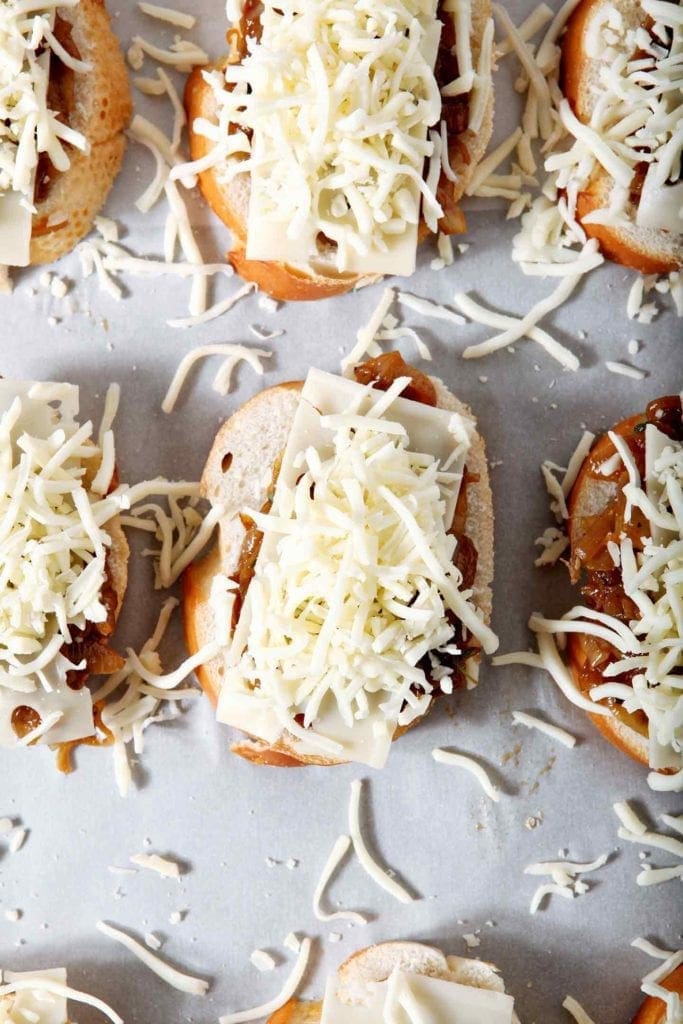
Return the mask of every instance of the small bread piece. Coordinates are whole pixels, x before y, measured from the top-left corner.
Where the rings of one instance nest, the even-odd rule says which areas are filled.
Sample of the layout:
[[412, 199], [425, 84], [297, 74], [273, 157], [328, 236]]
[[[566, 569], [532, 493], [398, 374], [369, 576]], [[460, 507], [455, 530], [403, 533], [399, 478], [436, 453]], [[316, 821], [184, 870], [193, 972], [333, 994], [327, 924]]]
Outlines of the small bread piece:
[[67, 171], [60, 173], [50, 169], [48, 184], [38, 183], [37, 211], [33, 218], [30, 256], [32, 265], [52, 262], [68, 252], [89, 232], [95, 217], [104, 204], [121, 165], [125, 148], [125, 130], [132, 112], [132, 103], [124, 60], [103, 0], [81, 0], [76, 8], [58, 8], [58, 17], [66, 27], [68, 35], [67, 49], [92, 66], [88, 72], [72, 72], [52, 56], [52, 73], [63, 75], [64, 83], [59, 92], [69, 96], [69, 110], [63, 112], [70, 127], [84, 135], [92, 147], [87, 155], [69, 147], [71, 165]]
[[[229, 577], [236, 571], [245, 531], [238, 514], [244, 507], [261, 508], [271, 484], [271, 468], [284, 448], [299, 401], [301, 383], [291, 382], [267, 389], [253, 397], [222, 425], [216, 437], [202, 476], [202, 494], [214, 504], [222, 503], [227, 511], [221, 522], [218, 542], [205, 557], [188, 568], [183, 576], [183, 616], [186, 644], [191, 654], [216, 637], [210, 598], [212, 581], [219, 571]], [[473, 598], [486, 622], [490, 621], [492, 603], [491, 584], [493, 576], [493, 510], [484, 440], [476, 432], [467, 459], [467, 470], [476, 478], [468, 487], [468, 510], [465, 533], [475, 544], [478, 556]], [[280, 766], [304, 764], [330, 765], [341, 762], [324, 756], [296, 754], [282, 739], [272, 748], [257, 740], [250, 739], [231, 746], [234, 752], [256, 763]], [[215, 705], [222, 685], [224, 667], [222, 658], [216, 658], [196, 669], [200, 683]], [[437, 390], [437, 405], [473, 420], [471, 410], [457, 399], [437, 378], [431, 378]], [[407, 730], [398, 728], [394, 739]]]
[[[663, 1000], [649, 995], [643, 1002], [633, 1020], [632, 1024], [665, 1024], [666, 1016], [666, 1005]], [[683, 964], [678, 967], [666, 978], [659, 983], [667, 990], [677, 992], [683, 999]]]
[[[338, 970], [339, 986], [336, 994], [344, 1002], [354, 1005], [363, 1005], [368, 983], [380, 983], [387, 980], [395, 969], [453, 982], [463, 985], [500, 992], [504, 992], [504, 983], [493, 966], [482, 961], [456, 956], [445, 955], [438, 949], [414, 942], [393, 941], [371, 946], [352, 954]], [[322, 1012], [322, 1002], [303, 1002], [293, 999], [268, 1020], [268, 1024], [319, 1024]], [[655, 1024], [654, 1021], [638, 1021], [637, 1024]]]
[[[199, 173], [199, 184], [206, 201], [232, 233], [232, 247], [226, 258], [241, 277], [257, 284], [260, 290], [281, 301], [306, 301], [332, 297], [377, 280], [376, 276], [339, 273], [334, 265], [334, 249], [330, 245], [329, 256], [324, 250], [314, 265], [294, 265], [273, 261], [248, 260], [246, 256], [247, 225], [250, 190], [249, 173], [238, 174], [227, 183], [221, 179], [221, 167], [213, 167]], [[439, 226], [444, 233], [456, 233], [467, 229], [459, 205], [477, 165], [487, 148], [493, 129], [493, 93], [491, 89], [478, 133], [468, 130], [448, 139], [449, 160], [457, 179], [453, 182], [442, 179], [437, 193], [445, 214]], [[229, 59], [224, 57], [207, 68], [195, 68], [187, 79], [184, 99], [187, 116], [191, 161], [200, 160], [212, 150], [212, 141], [194, 131], [195, 120], [200, 118], [214, 124], [218, 121], [214, 91], [203, 75], [206, 70], [223, 71]], [[472, 0], [472, 23], [471, 46], [473, 65], [477, 67], [485, 25], [491, 16], [491, 0]], [[245, 45], [237, 26], [230, 32], [235, 57], [245, 52]], [[429, 233], [423, 224], [420, 241]]]
[[[633, 224], [625, 227], [583, 222], [590, 212], [608, 207], [613, 187], [613, 178], [598, 164], [588, 186], [577, 198], [577, 217], [588, 236], [597, 239], [604, 255], [611, 260], [645, 274], [658, 274], [671, 272], [683, 266], [683, 235], [661, 230], [641, 228]], [[587, 40], [596, 20], [604, 17], [607, 8], [616, 8], [622, 16], [626, 28], [636, 28], [649, 22], [649, 17], [638, 0], [581, 0], [569, 20], [562, 41], [562, 60], [561, 87], [577, 118], [584, 123], [589, 123], [596, 104], [603, 91], [598, 76], [600, 62], [588, 55]], [[627, 208], [628, 216], [634, 221], [636, 210], [632, 203]]]

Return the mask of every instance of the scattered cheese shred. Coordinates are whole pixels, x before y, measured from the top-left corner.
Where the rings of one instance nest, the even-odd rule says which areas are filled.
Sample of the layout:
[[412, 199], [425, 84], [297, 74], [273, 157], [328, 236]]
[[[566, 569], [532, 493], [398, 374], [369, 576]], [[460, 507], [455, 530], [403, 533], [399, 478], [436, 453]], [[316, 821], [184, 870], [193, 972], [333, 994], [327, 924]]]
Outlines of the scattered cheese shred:
[[294, 997], [302, 981], [307, 969], [310, 957], [312, 944], [310, 938], [305, 937], [301, 942], [297, 960], [290, 975], [279, 994], [268, 1002], [248, 1010], [222, 1015], [219, 1019], [219, 1024], [246, 1024], [274, 1014]]
[[374, 860], [369, 852], [362, 835], [360, 821], [360, 803], [362, 791], [362, 780], [354, 780], [351, 784], [351, 794], [349, 806], [349, 830], [355, 852], [361, 865], [371, 878], [383, 889], [402, 903], [413, 903], [414, 897], [383, 868]]
[[562, 1004], [563, 1008], [567, 1010], [577, 1024], [594, 1024], [594, 1022], [579, 1003], [572, 997], [567, 995]]
[[179, 878], [181, 873], [180, 866], [176, 861], [154, 854], [148, 854], [140, 853], [131, 856], [130, 861], [137, 866], [154, 872], [166, 878]]
[[231, 385], [232, 373], [241, 361], [247, 362], [257, 374], [262, 376], [264, 372], [262, 360], [271, 357], [273, 352], [259, 349], [250, 349], [245, 346], [227, 343], [216, 343], [197, 347], [186, 354], [181, 360], [161, 406], [162, 410], [167, 414], [172, 412], [179, 397], [188, 375], [197, 361], [215, 355], [223, 356], [223, 362], [214, 381], [214, 390], [221, 394], [228, 394]]
[[154, 973], [173, 988], [192, 995], [205, 995], [210, 985], [208, 981], [182, 973], [158, 957], [142, 944], [125, 932], [100, 920], [96, 926], [98, 931], [120, 944], [135, 956]]
[[354, 911], [342, 910], [331, 912], [322, 911], [321, 901], [328, 884], [341, 863], [352, 844], [350, 836], [341, 834], [337, 839], [324, 866], [313, 896], [313, 910], [317, 919], [326, 922], [339, 919], [345, 919], [364, 926], [368, 922], [364, 916]]
[[437, 763], [460, 767], [473, 774], [488, 797], [495, 802], [500, 801], [500, 791], [491, 781], [489, 776], [483, 766], [469, 756], [437, 748], [432, 751], [432, 757]]
[[515, 711], [512, 715], [514, 721], [527, 727], [535, 729], [556, 740], [568, 748], [573, 748], [576, 744], [576, 737], [565, 730], [533, 715], [523, 712]]

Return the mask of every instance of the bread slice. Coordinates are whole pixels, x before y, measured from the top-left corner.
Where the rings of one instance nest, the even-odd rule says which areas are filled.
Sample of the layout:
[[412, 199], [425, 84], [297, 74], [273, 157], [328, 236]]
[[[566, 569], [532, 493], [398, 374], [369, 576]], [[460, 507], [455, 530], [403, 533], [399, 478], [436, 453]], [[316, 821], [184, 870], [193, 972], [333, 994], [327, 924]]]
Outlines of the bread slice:
[[[202, 476], [202, 493], [213, 504], [223, 503], [227, 512], [221, 521], [218, 541], [207, 555], [186, 570], [183, 580], [183, 615], [186, 645], [193, 654], [215, 637], [213, 613], [210, 601], [211, 583], [218, 572], [231, 576], [236, 571], [245, 531], [238, 514], [245, 507], [260, 508], [264, 503], [272, 478], [272, 467], [285, 446], [298, 404], [301, 384], [289, 382], [268, 389], [254, 396], [222, 426], [216, 437]], [[473, 589], [475, 602], [489, 623], [492, 604], [491, 585], [493, 574], [493, 510], [484, 440], [476, 432], [467, 459], [467, 469], [478, 478], [468, 487], [468, 510], [465, 533], [474, 543], [478, 552], [477, 571]], [[284, 738], [271, 748], [257, 740], [248, 740], [232, 745], [232, 751], [256, 763], [286, 766], [305, 764], [329, 765], [340, 762], [320, 756], [296, 754]], [[220, 657], [197, 668], [199, 681], [211, 700], [216, 705], [223, 680], [224, 665]], [[462, 403], [437, 379], [433, 378], [439, 406], [474, 420], [470, 409]], [[407, 730], [398, 728], [395, 738]]]
[[81, 0], [77, 7], [58, 9], [58, 16], [67, 27], [74, 55], [91, 64], [93, 69], [85, 73], [73, 73], [61, 67], [68, 80], [69, 109], [61, 111], [70, 127], [83, 134], [90, 143], [90, 152], [86, 155], [72, 148], [68, 151], [72, 165], [63, 173], [52, 171], [46, 193], [37, 203], [37, 210], [33, 218], [30, 258], [33, 265], [52, 262], [69, 252], [89, 231], [97, 214], [104, 204], [121, 165], [125, 148], [125, 130], [133, 109], [124, 60], [103, 0]]
[[[683, 267], [683, 234], [637, 227], [635, 223], [636, 208], [631, 203], [626, 212], [633, 224], [624, 227], [587, 223], [583, 220], [590, 212], [609, 206], [614, 183], [610, 175], [598, 164], [586, 189], [577, 196], [577, 217], [587, 235], [598, 240], [602, 253], [611, 260], [645, 274], [667, 273]], [[607, 8], [616, 8], [623, 17], [626, 28], [635, 28], [649, 24], [649, 17], [638, 0], [581, 0], [568, 22], [562, 42], [562, 89], [578, 119], [584, 123], [589, 123], [597, 101], [603, 90], [598, 77], [600, 61], [587, 55], [587, 40], [596, 20], [604, 17]]]
[[[665, 1001], [649, 995], [643, 1002], [631, 1024], [665, 1024], [667, 1014]], [[663, 979], [660, 983], [666, 990], [676, 992], [683, 998], [683, 964], [677, 967], [667, 978]], [[302, 1017], [302, 1024], [305, 1019]]]
[[[363, 1005], [369, 983], [380, 983], [386, 980], [396, 969], [482, 989], [504, 992], [504, 984], [493, 965], [477, 960], [443, 954], [440, 950], [415, 942], [394, 941], [378, 944], [356, 952], [341, 965], [338, 972], [339, 984], [337, 995], [340, 1000], [352, 1005]], [[268, 1024], [319, 1024], [322, 1013], [322, 1002], [303, 1002], [292, 999], [268, 1020]], [[637, 1024], [655, 1024], [655, 1021], [644, 1021]]]
[[[273, 261], [248, 260], [246, 256], [247, 224], [250, 190], [250, 179], [248, 173], [235, 175], [228, 183], [221, 180], [221, 167], [213, 167], [199, 174], [200, 188], [208, 204], [232, 232], [232, 248], [226, 257], [240, 276], [257, 284], [260, 289], [278, 300], [287, 301], [315, 300], [341, 294], [378, 278], [351, 274], [339, 274], [334, 264], [334, 247], [321, 251], [315, 266], [308, 264], [294, 265]], [[458, 205], [490, 140], [493, 124], [493, 91], [489, 95], [480, 130], [476, 133], [468, 130], [454, 138], [449, 138], [449, 158], [458, 180], [452, 183], [442, 178], [439, 188], [439, 196], [445, 213], [439, 228], [446, 234], [465, 230], [464, 219]], [[212, 142], [194, 130], [195, 119], [201, 118], [215, 124], [218, 120], [214, 92], [203, 76], [206, 69], [195, 68], [188, 78], [185, 96], [191, 159], [195, 161], [204, 158], [212, 149]], [[473, 63], [477, 66], [485, 26], [491, 15], [491, 0], [472, 0], [472, 31], [471, 44]], [[245, 53], [244, 43], [236, 27], [230, 33], [235, 51]], [[228, 62], [227, 56], [210, 67], [214, 70], [223, 70]], [[424, 229], [420, 237], [429, 233]]]
[[[601, 515], [609, 508], [618, 496], [620, 488], [616, 482], [608, 479], [596, 479], [590, 469], [604, 462], [614, 454], [616, 448], [605, 433], [596, 442], [586, 458], [574, 484], [568, 500], [569, 519], [568, 524], [572, 565], [576, 556], [576, 550], [580, 544], [583, 527], [582, 523], [586, 518]], [[614, 714], [608, 715], [588, 715], [603, 736], [617, 748], [645, 766], [649, 766], [649, 746], [648, 739]], [[571, 654], [569, 667], [577, 689], [581, 692], [580, 669], [587, 659], [580, 634], [570, 634], [569, 650]], [[625, 439], [633, 434], [634, 427], [645, 420], [642, 414], [623, 419], [612, 431]]]

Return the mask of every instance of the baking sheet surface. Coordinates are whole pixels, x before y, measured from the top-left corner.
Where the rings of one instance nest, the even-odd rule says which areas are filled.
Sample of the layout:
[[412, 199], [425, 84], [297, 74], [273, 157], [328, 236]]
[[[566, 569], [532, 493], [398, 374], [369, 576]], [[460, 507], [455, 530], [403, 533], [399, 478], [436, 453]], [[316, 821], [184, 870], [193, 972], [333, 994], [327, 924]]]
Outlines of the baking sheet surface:
[[[294, 957], [281, 944], [289, 931], [319, 936], [304, 992], [320, 996], [327, 972], [358, 947], [384, 939], [407, 937], [433, 942], [449, 952], [467, 953], [463, 933], [478, 934], [477, 954], [500, 966], [524, 1024], [567, 1021], [560, 1004], [568, 992], [580, 1000], [598, 1024], [629, 1021], [639, 1002], [638, 981], [655, 963], [628, 945], [639, 934], [676, 949], [683, 924], [679, 882], [638, 889], [639, 848], [618, 842], [612, 801], [628, 798], [654, 823], [661, 812], [680, 813], [680, 798], [649, 792], [643, 771], [603, 742], [585, 716], [568, 705], [541, 672], [483, 667], [479, 689], [442, 702], [425, 724], [395, 745], [385, 771], [257, 769], [228, 753], [228, 733], [214, 723], [208, 702], [198, 699], [178, 721], [150, 729], [143, 759], [134, 771], [138, 787], [125, 802], [117, 795], [109, 753], [83, 749], [73, 776], [57, 775], [49, 751], [0, 752], [0, 815], [18, 818], [29, 831], [24, 849], [11, 856], [0, 838], [0, 965], [13, 970], [67, 964], [71, 983], [110, 1001], [129, 1024], [208, 1023], [224, 1012], [263, 1002], [280, 988]], [[186, 315], [188, 283], [127, 279], [129, 293], [120, 304], [100, 292], [94, 278], [82, 282], [76, 255], [52, 269], [73, 283], [74, 316], [40, 284], [40, 270], [20, 273], [14, 296], [0, 299], [0, 374], [9, 377], [66, 380], [80, 384], [83, 412], [98, 418], [107, 383], [123, 385], [116, 440], [120, 472], [130, 482], [156, 475], [196, 480], [219, 423], [262, 385], [303, 377], [311, 364], [333, 372], [378, 301], [381, 285], [334, 300], [264, 311], [252, 295], [221, 320], [186, 331], [169, 328], [166, 319]], [[533, 539], [551, 522], [538, 468], [543, 457], [566, 464], [584, 425], [597, 432], [683, 384], [681, 322], [665, 311], [649, 327], [626, 320], [625, 305], [632, 274], [606, 266], [587, 278], [577, 295], [552, 317], [552, 332], [581, 356], [582, 370], [567, 373], [528, 340], [482, 361], [463, 361], [461, 349], [491, 332], [472, 323], [460, 328], [406, 312], [403, 322], [420, 330], [435, 356], [431, 366], [476, 413], [489, 448], [496, 513], [495, 625], [503, 652], [530, 644], [525, 624], [532, 610], [561, 613], [571, 599], [563, 570], [535, 570]], [[509, 260], [513, 226], [493, 203], [468, 203], [469, 247], [448, 270], [431, 271], [429, 245], [415, 277], [403, 287], [446, 304], [456, 291], [469, 291], [499, 310], [521, 314], [552, 288], [552, 281], [524, 278]], [[312, 891], [336, 836], [347, 830], [349, 783], [367, 776], [365, 828], [373, 849], [420, 898], [404, 906], [376, 888], [353, 859], [347, 863], [330, 891], [332, 903], [369, 913], [366, 928], [316, 922], [311, 907]], [[159, 406], [180, 358], [197, 344], [233, 340], [273, 349], [264, 380], [243, 364], [227, 399], [210, 390], [215, 362], [193, 370], [174, 415], [165, 417]], [[154, 171], [147, 153], [133, 143], [105, 212], [126, 227], [124, 242], [138, 254], [161, 255], [163, 208], [141, 217], [131, 205]], [[182, 968], [213, 980], [206, 999], [177, 994], [94, 928], [99, 918], [165, 939], [161, 954]], [[609, 864], [590, 877], [591, 892], [571, 902], [557, 898], [532, 918], [527, 909], [538, 880], [522, 874], [530, 861], [556, 858], [560, 849], [579, 861], [609, 853]], [[153, 628], [162, 597], [152, 589], [150, 563], [136, 557], [118, 636], [119, 647], [140, 647]], [[433, 747], [446, 746], [480, 757], [503, 792], [499, 804], [490, 803], [470, 775], [432, 762]], [[571, 751], [542, 736], [511, 725], [513, 709], [537, 709], [580, 737]], [[147, 873], [112, 874], [136, 852], [175, 855], [188, 868], [178, 882]], [[145, 19], [130, 0], [108, 0], [125, 46], [136, 32], [169, 43], [173, 35]], [[224, 28], [221, 3], [176, 4], [203, 13], [195, 37], [217, 56]], [[227, 239], [198, 200], [191, 203], [198, 239], [208, 259], [224, 251]], [[499, 75], [497, 134], [508, 134], [515, 117], [509, 65]], [[632, 361], [648, 371], [642, 383], [607, 373], [604, 359]], [[167, 669], [184, 657], [178, 623], [162, 649]], [[280, 966], [262, 975], [248, 961], [256, 947], [272, 951]], [[251, 323], [287, 331], [271, 343], [258, 343], [249, 330]], [[138, 109], [162, 120], [163, 101], [135, 97]], [[519, 0], [508, 6], [518, 22], [533, 6]], [[627, 342], [634, 337], [643, 344], [638, 357], [628, 357]], [[79, 1007], [76, 1020], [88, 1024], [97, 1015]], [[672, 858], [653, 852], [647, 861], [664, 866]], [[228, 295], [238, 285], [222, 281], [216, 295]], [[5, 910], [21, 909], [19, 922], [7, 921]]]

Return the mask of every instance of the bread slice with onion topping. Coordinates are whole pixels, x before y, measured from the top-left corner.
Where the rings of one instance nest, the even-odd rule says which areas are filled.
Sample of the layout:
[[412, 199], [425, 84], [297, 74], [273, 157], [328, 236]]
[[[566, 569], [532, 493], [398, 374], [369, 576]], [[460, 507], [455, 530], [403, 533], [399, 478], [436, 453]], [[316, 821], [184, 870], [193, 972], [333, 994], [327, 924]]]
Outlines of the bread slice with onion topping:
[[[302, 401], [300, 383], [281, 384], [256, 395], [232, 416], [219, 431], [202, 476], [203, 495], [223, 508], [218, 542], [209, 554], [186, 570], [182, 596], [186, 640], [190, 653], [221, 637], [222, 653], [197, 669], [200, 682], [212, 701], [219, 706], [219, 717], [240, 728], [251, 737], [233, 745], [233, 751], [259, 764], [322, 764], [323, 766], [357, 758], [341, 753], [307, 748], [301, 737], [316, 734], [316, 722], [292, 735], [287, 727], [259, 738], [260, 698], [263, 694], [258, 682], [245, 685], [239, 668], [229, 666], [237, 645], [247, 656], [265, 654], [260, 645], [268, 641], [234, 640], [238, 630], [248, 628], [241, 622], [255, 577], [260, 582], [282, 555], [265, 555], [261, 523], [254, 523], [255, 512], [245, 510], [270, 510], [278, 488], [283, 451], [287, 459], [292, 442], [292, 428], [302, 404], [306, 413], [309, 401]], [[477, 637], [448, 611], [448, 618], [435, 618], [439, 629], [444, 629], [454, 640], [438, 669], [438, 655], [431, 666], [429, 651], [408, 672], [424, 680], [432, 673], [431, 695], [474, 684], [481, 646], [492, 648], [498, 643], [487, 625], [491, 614], [491, 581], [493, 576], [493, 512], [483, 437], [476, 431], [471, 412], [440, 382], [408, 367], [396, 352], [355, 368], [357, 379], [378, 386], [355, 390], [375, 402], [383, 393], [380, 389], [394, 386], [397, 379], [410, 380], [401, 399], [404, 416], [407, 413], [417, 418], [427, 414], [427, 403], [453, 413], [457, 424], [465, 425], [470, 435], [467, 451], [463, 457], [462, 485], [450, 524], [440, 527], [457, 536], [451, 569], [467, 604], [461, 607]], [[419, 693], [422, 704], [416, 705], [414, 716], [392, 714], [389, 736], [395, 738], [417, 722], [433, 703], [417, 681], [408, 696], [414, 704]], [[323, 623], [328, 613], [332, 624], [334, 601], [321, 588], [318, 575], [301, 582], [318, 590]], [[356, 646], [343, 630], [334, 634], [341, 644], [339, 657], [356, 656]], [[221, 703], [239, 699], [244, 715], [220, 716]], [[273, 687], [277, 690], [289, 671], [282, 660], [273, 669]], [[231, 591], [229, 609], [216, 602], [216, 587], [227, 586]], [[390, 625], [389, 617], [398, 635], [403, 636], [398, 622], [387, 611], [380, 616], [373, 628]], [[285, 612], [285, 629], [299, 630], [299, 611]], [[359, 724], [349, 729], [352, 750], [354, 729], [360, 735], [367, 698], [361, 694]], [[305, 703], [293, 700], [294, 726], [303, 720]], [[311, 511], [323, 521], [328, 514], [327, 505], [316, 506], [313, 488]], [[409, 606], [419, 597], [406, 578], [404, 599]], [[323, 383], [334, 390], [351, 383], [333, 377]], [[285, 592], [294, 593], [294, 584], [286, 575], [280, 580]], [[309, 674], [322, 680], [326, 673], [319, 666]], [[325, 558], [325, 548], [316, 549], [316, 559]], [[396, 605], [388, 604], [400, 614], [411, 615]], [[377, 670], [390, 663], [378, 657]], [[391, 522], [399, 544], [401, 530]], [[305, 677], [306, 663], [296, 662]], [[283, 482], [283, 493], [289, 495], [289, 485]], [[362, 746], [372, 745], [369, 737], [362, 740]], [[357, 679], [358, 688], [364, 688], [362, 676]], [[401, 575], [398, 565], [389, 571]], [[340, 601], [351, 600], [342, 591]], [[324, 699], [334, 705], [331, 693]], [[345, 486], [355, 489], [350, 479]]]

